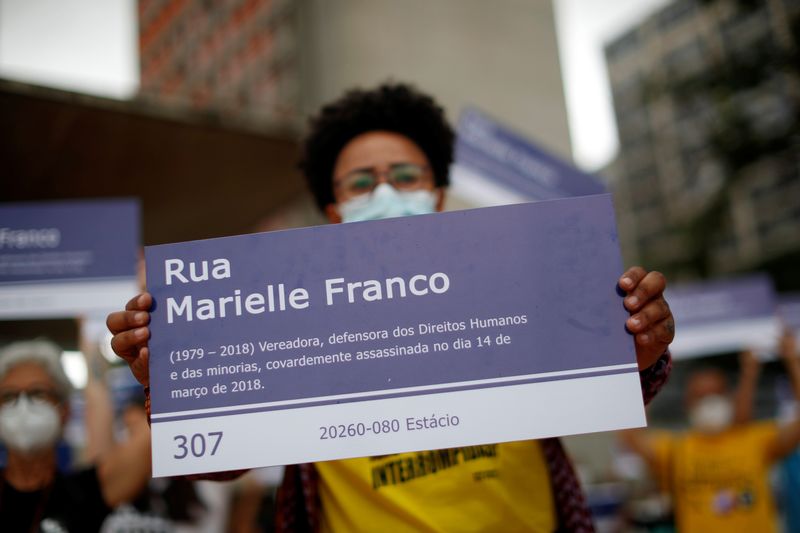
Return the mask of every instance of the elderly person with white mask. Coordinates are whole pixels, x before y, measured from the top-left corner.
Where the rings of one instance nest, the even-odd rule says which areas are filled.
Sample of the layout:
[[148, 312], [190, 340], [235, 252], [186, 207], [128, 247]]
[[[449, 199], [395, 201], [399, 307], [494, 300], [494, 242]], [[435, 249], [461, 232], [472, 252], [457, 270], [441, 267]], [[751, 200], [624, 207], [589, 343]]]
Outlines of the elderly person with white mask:
[[134, 434], [126, 441], [99, 457], [94, 466], [67, 473], [57, 471], [56, 446], [68, 417], [68, 402], [71, 386], [60, 363], [60, 349], [49, 341], [35, 340], [13, 343], [0, 351], [0, 439], [8, 450], [6, 467], [2, 471], [2, 484], [0, 488], [0, 523], [3, 531], [14, 532], [42, 531], [85, 532], [96, 531], [111, 508], [135, 496], [145, 484], [150, 474], [149, 451], [149, 434], [145, 431]]

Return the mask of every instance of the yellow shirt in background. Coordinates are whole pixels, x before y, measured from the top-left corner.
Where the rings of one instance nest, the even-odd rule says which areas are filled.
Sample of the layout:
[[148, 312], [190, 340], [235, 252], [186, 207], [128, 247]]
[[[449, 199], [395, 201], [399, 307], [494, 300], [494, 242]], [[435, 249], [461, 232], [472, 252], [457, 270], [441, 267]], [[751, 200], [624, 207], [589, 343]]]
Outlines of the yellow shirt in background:
[[775, 508], [768, 482], [769, 465], [766, 452], [776, 437], [777, 429], [773, 423], [758, 423], [734, 427], [720, 434], [714, 435], [691, 432], [678, 436], [662, 436], [655, 439], [655, 445], [658, 476], [664, 487], [672, 493], [677, 529], [681, 533], [703, 532], [748, 533], [752, 532], [767, 533], [776, 531]]
[[517, 532], [552, 532], [556, 525], [553, 497], [547, 468], [539, 443], [535, 441], [516, 442], [315, 463], [321, 477], [320, 492], [323, 514], [322, 532], [467, 532], [490, 531]]

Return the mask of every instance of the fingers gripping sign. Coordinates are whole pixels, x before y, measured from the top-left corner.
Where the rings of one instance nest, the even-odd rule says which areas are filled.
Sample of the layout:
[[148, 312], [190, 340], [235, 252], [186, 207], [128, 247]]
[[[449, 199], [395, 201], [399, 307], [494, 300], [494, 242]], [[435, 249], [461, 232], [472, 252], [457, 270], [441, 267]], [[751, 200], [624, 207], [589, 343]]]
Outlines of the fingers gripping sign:
[[127, 303], [124, 311], [114, 312], [108, 315], [106, 323], [108, 328], [113, 335], [111, 343], [112, 348], [116, 354], [127, 362], [133, 374], [140, 383], [145, 386], [149, 386], [149, 353], [148, 340], [150, 336], [148, 325], [150, 321], [149, 311], [153, 303], [150, 293], [143, 293], [133, 298]]
[[660, 272], [654, 271], [648, 272], [641, 267], [637, 266], [631, 268], [622, 275], [618, 283], [620, 287], [626, 294], [623, 301], [625, 307], [631, 315], [625, 324], [626, 328], [634, 337], [638, 364], [640, 370], [650, 367], [667, 349], [674, 337], [675, 329], [674, 320], [668, 304], [664, 298], [663, 293], [666, 286], [666, 280]]

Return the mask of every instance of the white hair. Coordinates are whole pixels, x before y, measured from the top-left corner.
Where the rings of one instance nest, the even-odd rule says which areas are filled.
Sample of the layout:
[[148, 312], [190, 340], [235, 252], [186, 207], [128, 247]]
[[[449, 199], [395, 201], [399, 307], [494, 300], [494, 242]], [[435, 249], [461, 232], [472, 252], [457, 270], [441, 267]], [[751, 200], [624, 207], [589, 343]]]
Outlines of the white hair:
[[56, 384], [58, 394], [63, 400], [67, 400], [72, 390], [72, 386], [61, 364], [61, 355], [62, 351], [55, 343], [42, 339], [21, 341], [10, 344], [0, 350], [0, 381], [4, 378], [13, 367], [26, 363], [36, 363], [43, 367]]

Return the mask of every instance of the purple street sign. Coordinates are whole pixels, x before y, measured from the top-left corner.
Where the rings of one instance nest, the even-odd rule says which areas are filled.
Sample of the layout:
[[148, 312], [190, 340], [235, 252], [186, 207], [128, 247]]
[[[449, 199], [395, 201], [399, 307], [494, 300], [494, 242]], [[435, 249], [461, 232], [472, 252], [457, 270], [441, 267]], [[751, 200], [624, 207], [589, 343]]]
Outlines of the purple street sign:
[[[148, 288], [156, 302], [151, 321], [150, 366], [156, 475], [346, 456], [402, 448], [521, 438], [534, 436], [640, 424], [641, 398], [632, 339], [623, 329], [627, 314], [615, 289], [622, 268], [610, 195], [249, 235], [147, 247]], [[511, 421], [485, 411], [492, 402], [482, 397], [476, 412], [498, 419], [487, 427], [476, 422], [468, 430], [466, 403], [454, 403], [449, 415], [465, 419], [463, 433], [440, 440], [376, 442], [308, 451], [295, 440], [317, 439], [299, 434], [319, 426], [316, 422], [303, 427], [304, 413], [340, 413], [348, 406], [362, 416], [381, 401], [380, 416], [422, 402], [429, 411], [444, 397], [468, 396], [512, 384], [551, 395], [549, 387], [578, 386], [588, 396], [567, 403], [572, 410], [586, 400], [586, 418], [550, 415]], [[189, 439], [189, 428], [210, 442], [231, 423], [234, 433], [254, 424], [279, 425], [278, 417], [290, 417], [290, 426], [262, 441], [258, 459], [243, 450], [233, 454], [229, 438], [225, 457], [198, 457], [194, 465], [174, 449], [176, 436]], [[621, 404], [598, 414], [602, 402], [589, 399], [591, 386], [618, 388], [620, 396], [606, 395], [604, 400]], [[262, 446], [279, 446], [283, 446], [269, 454]], [[508, 391], [492, 393], [496, 402]], [[609, 385], [605, 380], [623, 380], [621, 385]], [[533, 401], [548, 404], [542, 396]]]
[[119, 303], [119, 298], [131, 294], [135, 287], [137, 255], [140, 245], [138, 201], [131, 199], [14, 203], [0, 204], [0, 319], [46, 316], [66, 316], [112, 308]]
[[606, 187], [595, 177], [580, 170], [539, 147], [529, 140], [477, 110], [469, 108], [462, 113], [458, 123], [455, 159], [457, 180], [459, 168], [467, 170], [528, 200], [542, 200], [599, 194], [607, 192]]
[[114, 200], [77, 201], [0, 204], [0, 283], [12, 283], [93, 278], [130, 277], [134, 275], [138, 249], [140, 245], [138, 201], [131, 199]]
[[742, 350], [748, 348], [766, 350], [771, 346], [777, 333], [777, 324], [775, 316], [777, 302], [772, 283], [767, 275], [758, 274], [751, 276], [672, 285], [665, 292], [676, 322], [676, 337], [671, 347], [673, 355], [679, 359]]

